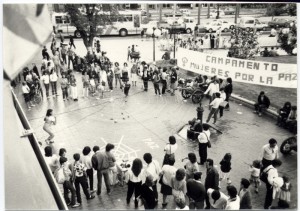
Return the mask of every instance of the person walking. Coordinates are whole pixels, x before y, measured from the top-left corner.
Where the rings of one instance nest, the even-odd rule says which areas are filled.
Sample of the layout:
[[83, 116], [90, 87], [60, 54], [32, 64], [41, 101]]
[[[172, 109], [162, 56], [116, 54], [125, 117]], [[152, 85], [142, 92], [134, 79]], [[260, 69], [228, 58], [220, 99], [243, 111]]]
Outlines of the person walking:
[[141, 193], [142, 182], [144, 179], [144, 174], [143, 165], [141, 159], [137, 158], [133, 160], [132, 167], [127, 171], [125, 176], [125, 180], [128, 185], [126, 201], [128, 205], [130, 202], [130, 200], [133, 194], [134, 192], [135, 194], [135, 208], [139, 207], [138, 206], [138, 198], [140, 197]]
[[241, 186], [239, 194], [240, 202], [240, 209], [252, 209], [251, 198], [251, 194], [248, 188], [249, 188], [250, 184], [249, 180], [248, 180], [244, 178], [242, 178], [241, 181]]
[[80, 204], [82, 204], [82, 202], [80, 190], [80, 186], [81, 186], [85, 195], [87, 200], [89, 200], [95, 198], [95, 196], [90, 194], [90, 193], [88, 190], [88, 186], [86, 172], [86, 167], [80, 160], [80, 155], [79, 153], [75, 153], [73, 156], [73, 157], [75, 161], [72, 166], [72, 170], [74, 181], [76, 191], [77, 201]]
[[157, 184], [159, 177], [159, 175], [161, 171], [160, 165], [159, 165], [158, 161], [152, 159], [152, 155], [149, 153], [145, 153], [143, 157], [144, 161], [146, 162], [147, 166], [145, 170], [145, 174], [146, 176], [151, 175], [153, 178], [153, 185], [152, 187], [155, 194], [155, 197], [157, 201], [158, 199]]
[[[218, 190], [219, 188], [219, 175], [217, 170], [214, 166], [214, 161], [211, 159], [207, 159], [206, 164], [207, 172], [205, 182], [205, 187], [206, 191], [211, 188], [211, 189]], [[209, 209], [210, 207], [210, 203], [208, 195], [206, 197], [206, 208], [204, 209]]]
[[220, 164], [220, 170], [219, 172], [220, 182], [224, 180], [227, 180], [227, 185], [230, 185], [231, 183], [230, 178], [231, 162], [231, 157], [232, 159], [231, 153], [226, 153], [224, 156], [224, 157], [219, 164]]
[[161, 98], [161, 94], [159, 86], [160, 80], [160, 78], [157, 71], [154, 71], [153, 79], [153, 83], [155, 92], [155, 95], [157, 95], [157, 92]]
[[209, 148], [211, 147], [210, 142], [210, 133], [211, 135], [209, 128], [211, 127], [207, 124], [203, 124], [203, 131], [199, 134], [198, 138], [199, 144], [199, 149], [200, 165], [204, 165], [207, 159], [207, 148]]
[[[205, 92], [204, 93], [206, 96], [208, 93], [209, 99], [209, 103], [211, 103], [215, 98], [217, 92], [219, 92], [219, 84], [217, 79], [214, 79], [209, 85]], [[211, 106], [210, 107], [211, 109]]]
[[164, 209], [167, 205], [167, 197], [168, 195], [172, 195], [171, 181], [172, 177], [174, 177], [178, 168], [174, 167], [175, 159], [174, 157], [170, 157], [167, 161], [169, 162], [167, 163], [165, 163], [162, 168], [162, 170], [159, 176], [160, 176], [161, 192], [161, 194], [163, 194], [162, 208]]
[[226, 93], [224, 92], [224, 88], [222, 88], [224, 87], [220, 88], [220, 97], [222, 100], [222, 102], [220, 104], [218, 110], [219, 108], [220, 118], [224, 115], [223, 114], [224, 108], [227, 107], [228, 103], [226, 100]]
[[216, 98], [209, 104], [211, 108], [210, 112], [207, 118], [206, 122], [207, 124], [210, 120], [213, 114], [214, 121], [213, 124], [216, 124], [217, 119], [218, 115], [219, 109], [220, 104], [224, 101], [222, 100], [224, 99], [220, 98], [220, 93], [218, 92], [216, 93], [215, 94]]
[[194, 174], [194, 178], [187, 180], [187, 195], [189, 198], [189, 203], [190, 201], [189, 208], [192, 209], [204, 209], [204, 203], [206, 195], [206, 191], [204, 186], [201, 182], [201, 177], [202, 173], [200, 172], [195, 172]]
[[52, 109], [48, 109], [46, 113], [46, 117], [44, 118], [45, 124], [44, 122], [43, 130], [49, 134], [49, 137], [44, 141], [48, 144], [51, 143], [55, 143], [54, 142], [52, 139], [54, 138], [54, 134], [52, 130], [52, 125], [56, 125], [56, 118], [57, 117], [53, 116], [53, 111]]
[[27, 105], [28, 106], [28, 110], [32, 109], [30, 108], [36, 106], [32, 103], [30, 93], [31, 92], [30, 89], [26, 83], [27, 82], [22, 82], [22, 91], [24, 98], [25, 102]]
[[70, 39], [69, 44], [71, 49], [73, 45], [74, 49], [76, 49], [76, 47], [74, 43], [74, 39], [72, 35], [70, 35]]
[[249, 166], [249, 172], [251, 172], [251, 175], [249, 181], [250, 179], [250, 182], [254, 184], [255, 189], [255, 193], [259, 194], [258, 193], [258, 188], [260, 185], [261, 184], [259, 176], [260, 176], [261, 162], [260, 160], [254, 160], [252, 164], [252, 165]]
[[106, 185], [107, 193], [109, 196], [111, 193], [111, 189], [110, 185], [109, 176], [108, 170], [109, 166], [108, 156], [106, 152], [100, 152], [98, 146], [96, 146], [94, 147], [96, 151], [94, 155], [92, 157], [92, 164], [93, 168], [97, 171], [97, 178], [98, 182], [97, 187], [97, 195], [99, 195], [101, 194], [102, 182], [102, 177], [104, 177], [105, 185]]
[[155, 191], [153, 188], [154, 180], [152, 175], [148, 175], [146, 178], [145, 182], [141, 187], [141, 194], [140, 198], [142, 199], [144, 206], [145, 209], [153, 209], [155, 208], [157, 204], [157, 200], [156, 196]]

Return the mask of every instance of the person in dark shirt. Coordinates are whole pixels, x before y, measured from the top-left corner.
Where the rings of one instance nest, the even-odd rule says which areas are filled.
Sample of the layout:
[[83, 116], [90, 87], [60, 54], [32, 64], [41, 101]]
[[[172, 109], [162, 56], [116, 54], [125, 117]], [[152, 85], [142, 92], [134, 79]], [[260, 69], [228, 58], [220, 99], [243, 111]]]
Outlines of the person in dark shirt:
[[219, 171], [220, 179], [220, 183], [223, 180], [227, 180], [227, 184], [229, 185], [231, 184], [231, 180], [230, 182], [229, 178], [231, 167], [231, 155], [230, 153], [226, 153], [224, 157], [219, 164], [220, 164], [220, 173]]
[[141, 196], [140, 196], [144, 204], [144, 208], [147, 209], [154, 209], [156, 206], [157, 202], [155, 196], [155, 194], [152, 187], [154, 185], [153, 181], [153, 177], [152, 175], [148, 175], [144, 184], [142, 185], [141, 190]]
[[73, 36], [70, 36], [70, 43], [69, 41], [70, 49], [73, 45], [74, 49], [76, 49], [76, 46], [74, 44]]
[[283, 126], [285, 123], [290, 113], [291, 109], [291, 103], [289, 102], [285, 102], [284, 106], [280, 109], [278, 110], [278, 114], [277, 121], [276, 125], [281, 126]]
[[[205, 181], [205, 185], [206, 193], [209, 188], [217, 190], [219, 189], [219, 175], [217, 170], [214, 166], [214, 162], [213, 160], [208, 158], [206, 161], [207, 175]], [[208, 196], [206, 196], [206, 209], [208, 209], [210, 208], [210, 204]]]
[[47, 59], [49, 62], [50, 57], [47, 51], [47, 49], [45, 45], [42, 51], [42, 56], [44, 59], [45, 55]]
[[263, 91], [261, 91], [258, 97], [258, 100], [256, 104], [255, 102], [254, 108], [255, 106], [255, 110], [254, 113], [258, 113], [259, 116], [262, 116], [262, 110], [264, 109], [268, 109], [270, 105], [270, 101], [268, 97], [267, 97]]
[[187, 196], [189, 197], [190, 205], [190, 209], [203, 209], [204, 207], [204, 202], [206, 195], [205, 187], [204, 186], [201, 182], [201, 177], [202, 173], [200, 172], [195, 172], [194, 175], [194, 179], [189, 179], [187, 182]]

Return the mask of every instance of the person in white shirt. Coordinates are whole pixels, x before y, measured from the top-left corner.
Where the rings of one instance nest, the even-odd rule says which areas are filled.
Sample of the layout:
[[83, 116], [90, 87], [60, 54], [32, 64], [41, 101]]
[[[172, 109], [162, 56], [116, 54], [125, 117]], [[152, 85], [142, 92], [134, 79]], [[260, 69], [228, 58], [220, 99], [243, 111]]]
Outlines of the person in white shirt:
[[56, 70], [55, 72], [54, 69], [51, 69], [50, 78], [52, 93], [54, 97], [57, 96], [58, 96], [57, 91], [57, 82], [58, 78]]
[[28, 110], [32, 109], [31, 108], [31, 106], [36, 106], [31, 102], [30, 89], [26, 83], [27, 82], [22, 82], [22, 92], [26, 103], [28, 107]]
[[165, 153], [164, 159], [163, 161], [163, 165], [168, 164], [169, 164], [169, 158], [171, 157], [175, 158], [174, 152], [175, 153], [176, 151], [178, 146], [177, 146], [176, 142], [176, 138], [174, 136], [170, 136], [169, 138], [169, 142], [165, 147], [164, 149]]
[[216, 94], [215, 92], [216, 98], [210, 103], [210, 107], [211, 105], [212, 107], [209, 114], [207, 120], [206, 119], [207, 124], [209, 122], [211, 117], [212, 117], [213, 114], [214, 116], [214, 121], [213, 123], [215, 124], [217, 120], [217, 115], [219, 110], [219, 106], [222, 101], [223, 103], [223, 99], [221, 97], [220, 99], [220, 94], [218, 91]]
[[226, 207], [228, 198], [226, 195], [218, 190], [216, 190], [209, 188], [207, 191], [207, 195], [209, 199], [210, 205], [211, 208], [218, 209], [224, 209]]
[[211, 135], [209, 128], [210, 126], [207, 124], [203, 124], [203, 131], [199, 134], [198, 138], [199, 144], [199, 149], [200, 165], [204, 165], [207, 159], [207, 154], [208, 142], [210, 139], [210, 133]]
[[153, 178], [153, 183], [154, 185], [152, 187], [153, 190], [155, 195], [155, 197], [158, 201], [157, 183], [158, 179], [159, 179], [159, 175], [161, 171], [160, 165], [159, 165], [158, 161], [154, 160], [152, 160], [152, 155], [149, 153], [145, 153], [143, 157], [144, 160], [147, 164], [147, 166], [145, 170], [145, 177], [148, 177], [146, 176], [151, 175]]
[[280, 160], [276, 159], [275, 158], [272, 162], [272, 164], [266, 167], [263, 171], [263, 172], [267, 173], [268, 177], [267, 176], [266, 189], [267, 189], [266, 194], [264, 205], [264, 209], [269, 209], [272, 204], [273, 198], [273, 184], [275, 179], [278, 178], [278, 172], [276, 168], [281, 166], [282, 162]]
[[49, 97], [49, 87], [50, 79], [49, 72], [47, 71], [43, 71], [41, 79], [43, 81], [46, 91], [46, 95], [48, 99]]
[[93, 188], [93, 169], [91, 159], [92, 159], [91, 148], [88, 146], [84, 147], [84, 148], [82, 152], [83, 153], [82, 162], [87, 168], [86, 173], [89, 180], [89, 188], [91, 193], [93, 193], [96, 191]]
[[225, 210], [239, 210], [240, 208], [240, 199], [238, 195], [237, 189], [234, 186], [230, 185], [228, 187], [227, 185], [227, 190], [229, 197], [228, 201], [227, 199], [227, 204], [225, 208]]
[[279, 157], [277, 142], [274, 138], [272, 138], [269, 140], [269, 144], [264, 145], [262, 148], [261, 160], [262, 160], [263, 169], [267, 167], [267, 166], [272, 164], [272, 162], [274, 159], [278, 159]]
[[146, 181], [145, 180], [145, 175], [144, 173], [142, 161], [138, 158], [137, 158], [133, 160], [132, 167], [127, 171], [125, 176], [125, 180], [128, 185], [127, 195], [126, 200], [128, 205], [130, 202], [130, 200], [133, 194], [134, 192], [135, 194], [135, 208], [139, 207], [138, 206], [138, 200], [136, 200], [140, 197], [141, 191], [142, 182]]
[[189, 206], [187, 205], [185, 200], [180, 198], [178, 198], [174, 201], [176, 202], [176, 206], [175, 210], [189, 210]]
[[277, 35], [277, 31], [273, 28], [272, 27], [269, 37], [275, 37]]
[[210, 100], [209, 98], [209, 102], [210, 104], [213, 100], [215, 96], [215, 93], [218, 92], [219, 92], [219, 81], [217, 80], [215, 80], [211, 83], [210, 83], [207, 89], [204, 93], [206, 96], [208, 93]]
[[226, 101], [226, 94], [224, 90], [224, 88], [220, 88], [220, 97], [222, 100], [222, 101], [219, 107], [220, 117], [220, 119], [223, 115], [223, 113], [225, 106], [222, 105], [224, 101], [226, 104], [225, 99]]

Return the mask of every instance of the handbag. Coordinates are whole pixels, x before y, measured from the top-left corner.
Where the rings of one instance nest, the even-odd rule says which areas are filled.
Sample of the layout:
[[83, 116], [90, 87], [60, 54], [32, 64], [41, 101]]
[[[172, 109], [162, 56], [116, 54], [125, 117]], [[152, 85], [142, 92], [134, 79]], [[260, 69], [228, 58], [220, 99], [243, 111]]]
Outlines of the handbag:
[[211, 144], [210, 140], [209, 140], [207, 135], [205, 134], [207, 133], [203, 133], [206, 135], [208, 142], [207, 143], [207, 147], [210, 148], [211, 148]]

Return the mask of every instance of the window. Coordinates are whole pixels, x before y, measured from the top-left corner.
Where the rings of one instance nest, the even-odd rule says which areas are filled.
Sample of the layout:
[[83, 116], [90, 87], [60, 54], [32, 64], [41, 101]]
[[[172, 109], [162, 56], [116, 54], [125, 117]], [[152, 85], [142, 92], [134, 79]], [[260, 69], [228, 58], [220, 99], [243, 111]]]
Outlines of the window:
[[56, 24], [62, 24], [63, 23], [62, 20], [62, 16], [56, 16], [55, 19]]
[[254, 24], [254, 20], [248, 20], [244, 22], [246, 23], [244, 24]]
[[224, 21], [222, 22], [227, 24], [229, 22], [226, 21]]

